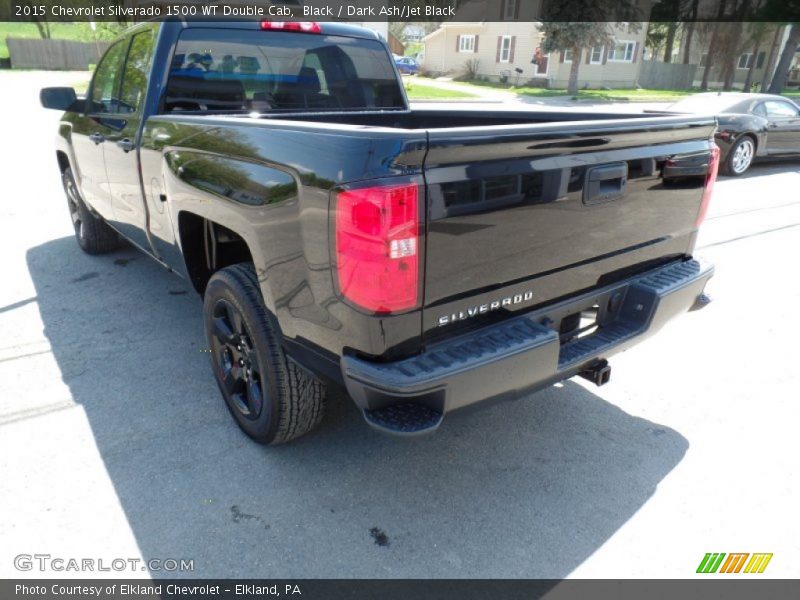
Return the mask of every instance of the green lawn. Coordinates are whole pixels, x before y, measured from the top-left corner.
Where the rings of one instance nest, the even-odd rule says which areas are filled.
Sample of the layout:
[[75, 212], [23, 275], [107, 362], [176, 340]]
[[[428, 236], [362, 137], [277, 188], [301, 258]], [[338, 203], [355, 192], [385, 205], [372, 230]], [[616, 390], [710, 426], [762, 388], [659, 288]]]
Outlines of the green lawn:
[[[25, 38], [31, 38], [40, 39], [40, 33], [34, 23], [12, 22], [0, 22], [0, 58], [7, 58], [9, 55], [6, 40], [7, 37]], [[82, 41], [90, 41], [93, 39], [91, 30], [88, 23], [61, 23], [55, 22], [50, 24], [52, 39], [58, 39]]]
[[436, 99], [456, 99], [475, 98], [478, 96], [472, 93], [454, 90], [447, 90], [419, 83], [416, 79], [404, 78], [404, 83], [408, 96], [410, 100]]
[[[606, 100], [610, 102], [659, 102], [674, 101], [697, 92], [697, 90], [661, 90], [639, 89], [613, 89], [609, 90], [597, 89], [589, 89], [587, 90], [580, 90], [577, 96], [577, 100]], [[465, 86], [487, 87], [535, 97], [549, 97], [568, 96], [566, 89], [557, 89], [537, 88], [521, 86], [514, 87], [497, 83], [480, 81], [464, 82]]]

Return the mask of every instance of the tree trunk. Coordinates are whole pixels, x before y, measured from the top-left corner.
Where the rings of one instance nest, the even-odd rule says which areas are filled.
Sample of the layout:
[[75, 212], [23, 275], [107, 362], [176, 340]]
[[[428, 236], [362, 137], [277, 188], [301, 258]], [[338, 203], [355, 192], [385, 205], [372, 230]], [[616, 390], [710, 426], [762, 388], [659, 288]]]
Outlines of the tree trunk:
[[699, 7], [699, 0], [693, 0], [692, 2], [690, 22], [684, 26], [688, 28], [685, 35], [685, 42], [683, 62], [685, 64], [690, 64], [690, 52], [692, 40], [695, 31], [696, 23]]
[[49, 22], [45, 21], [33, 20], [36, 26], [41, 38], [44, 39], [50, 39], [51, 37], [50, 26]]
[[691, 21], [685, 25], [686, 28], [684, 37], [683, 58], [683, 64], [690, 64], [691, 45], [695, 27], [695, 22]]
[[723, 18], [725, 14], [727, 4], [727, 0], [719, 0], [716, 21], [713, 26], [713, 32], [711, 41], [708, 47], [707, 59], [701, 86], [702, 91], [706, 91], [708, 87], [710, 72], [713, 65], [712, 56], [716, 57], [719, 53], [715, 50], [719, 48], [720, 39], [724, 40], [724, 27]]
[[776, 29], [771, 46], [768, 61], [761, 82], [760, 90], [763, 94], [767, 91], [775, 66], [779, 50], [780, 41], [782, 38], [784, 29], [783, 26], [778, 26]]
[[572, 51], [572, 60], [567, 91], [569, 95], [578, 95], [578, 76], [582, 53], [582, 48], [576, 46]]
[[735, 74], [735, 68], [731, 66], [730, 62], [726, 62], [724, 69], [722, 80], [723, 88], [721, 88], [725, 91], [732, 91], [734, 82]]
[[711, 70], [714, 65], [712, 58], [717, 56], [717, 52], [712, 52], [711, 50], [718, 47], [720, 37], [719, 32], [721, 24], [716, 22], [713, 26], [713, 31], [708, 48], [709, 50], [706, 56], [706, 63], [701, 84], [701, 91], [707, 91], [708, 89], [709, 79]]
[[782, 52], [769, 88], [769, 93], [776, 94], [782, 93], [787, 81], [790, 68], [797, 47], [800, 42], [800, 23], [793, 23], [787, 42]]
[[751, 63], [748, 69], [747, 75], [743, 87], [743, 92], [751, 92], [752, 81], [753, 77], [756, 67], [758, 56], [761, 45], [760, 41], [757, 41], [754, 46], [752, 50], [752, 56]]
[[732, 91], [733, 87], [737, 65], [740, 53], [739, 41], [742, 35], [742, 26], [741, 22], [725, 23], [725, 40], [723, 44], [723, 70], [721, 74], [721, 79], [723, 83], [723, 89], [726, 91]]
[[667, 63], [671, 62], [673, 53], [676, 34], [678, 25], [677, 22], [671, 22], [668, 26], [667, 36], [665, 43], [665, 49], [664, 53], [663, 62]]

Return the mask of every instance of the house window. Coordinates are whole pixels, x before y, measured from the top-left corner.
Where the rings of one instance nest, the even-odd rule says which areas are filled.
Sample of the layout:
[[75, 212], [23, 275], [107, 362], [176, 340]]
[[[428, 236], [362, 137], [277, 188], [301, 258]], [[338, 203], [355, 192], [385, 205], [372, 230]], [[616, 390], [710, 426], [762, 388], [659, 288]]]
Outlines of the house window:
[[635, 45], [635, 42], [631, 41], [618, 41], [610, 48], [608, 55], [608, 62], [632, 62]]
[[466, 53], [473, 53], [475, 46], [475, 35], [461, 35], [459, 41], [459, 52]]
[[510, 62], [511, 46], [511, 36], [502, 36], [501, 40], [500, 57], [500, 63], [506, 63]]
[[573, 58], [573, 51], [574, 50], [570, 49], [564, 51], [564, 63], [571, 63]]
[[766, 53], [762, 51], [758, 53], [757, 59], [756, 68], [759, 69], [763, 68], [766, 56]]
[[702, 53], [701, 56], [699, 65], [704, 67], [707, 66], [708, 60], [708, 54], [706, 53]]
[[591, 49], [590, 64], [602, 64], [603, 52], [604, 48], [601, 44], [600, 46], [596, 46]]
[[753, 58], [753, 53], [745, 53], [740, 55], [737, 66], [738, 69], [749, 69], [752, 64]]
[[505, 0], [504, 4], [503, 17], [504, 20], [511, 20], [515, 19], [517, 4], [518, 0]]

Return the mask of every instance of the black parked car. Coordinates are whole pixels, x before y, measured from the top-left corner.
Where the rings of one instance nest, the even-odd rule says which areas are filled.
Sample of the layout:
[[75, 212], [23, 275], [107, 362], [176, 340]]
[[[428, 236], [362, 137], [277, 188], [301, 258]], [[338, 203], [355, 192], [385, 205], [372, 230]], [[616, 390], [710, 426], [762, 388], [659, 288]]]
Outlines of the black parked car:
[[727, 92], [696, 94], [672, 104], [668, 109], [673, 112], [716, 114], [719, 126], [715, 139], [721, 151], [720, 169], [725, 175], [738, 176], [746, 172], [755, 157], [800, 155], [800, 107], [792, 100], [776, 95]]

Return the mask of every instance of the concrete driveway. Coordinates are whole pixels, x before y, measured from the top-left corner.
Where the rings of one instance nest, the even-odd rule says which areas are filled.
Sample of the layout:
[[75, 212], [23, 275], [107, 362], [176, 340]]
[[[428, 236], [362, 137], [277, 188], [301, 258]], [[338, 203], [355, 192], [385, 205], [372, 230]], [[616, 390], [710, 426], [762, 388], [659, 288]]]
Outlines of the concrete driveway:
[[[269, 449], [252, 444], [233, 424], [217, 391], [204, 353], [200, 303], [188, 284], [131, 249], [100, 257], [85, 256], [74, 242], [51, 146], [58, 116], [37, 107], [38, 86], [72, 83], [71, 74], [1, 73], [0, 122], [3, 201], [0, 205], [0, 486], [0, 577], [84, 575], [80, 573], [16, 571], [13, 557], [23, 553], [79, 558], [193, 559], [194, 571], [169, 574], [199, 577], [630, 577], [691, 578], [705, 552], [773, 552], [765, 577], [795, 577], [800, 559], [800, 476], [798, 334], [800, 223], [800, 164], [757, 165], [744, 179], [721, 179], [697, 252], [718, 265], [710, 290], [716, 302], [677, 321], [653, 339], [613, 360], [612, 382], [601, 389], [573, 380], [516, 401], [450, 416], [436, 435], [410, 441], [382, 436], [368, 428], [349, 400], [334, 396], [319, 432], [284, 447]], [[139, 569], [120, 575], [164, 575]]]

